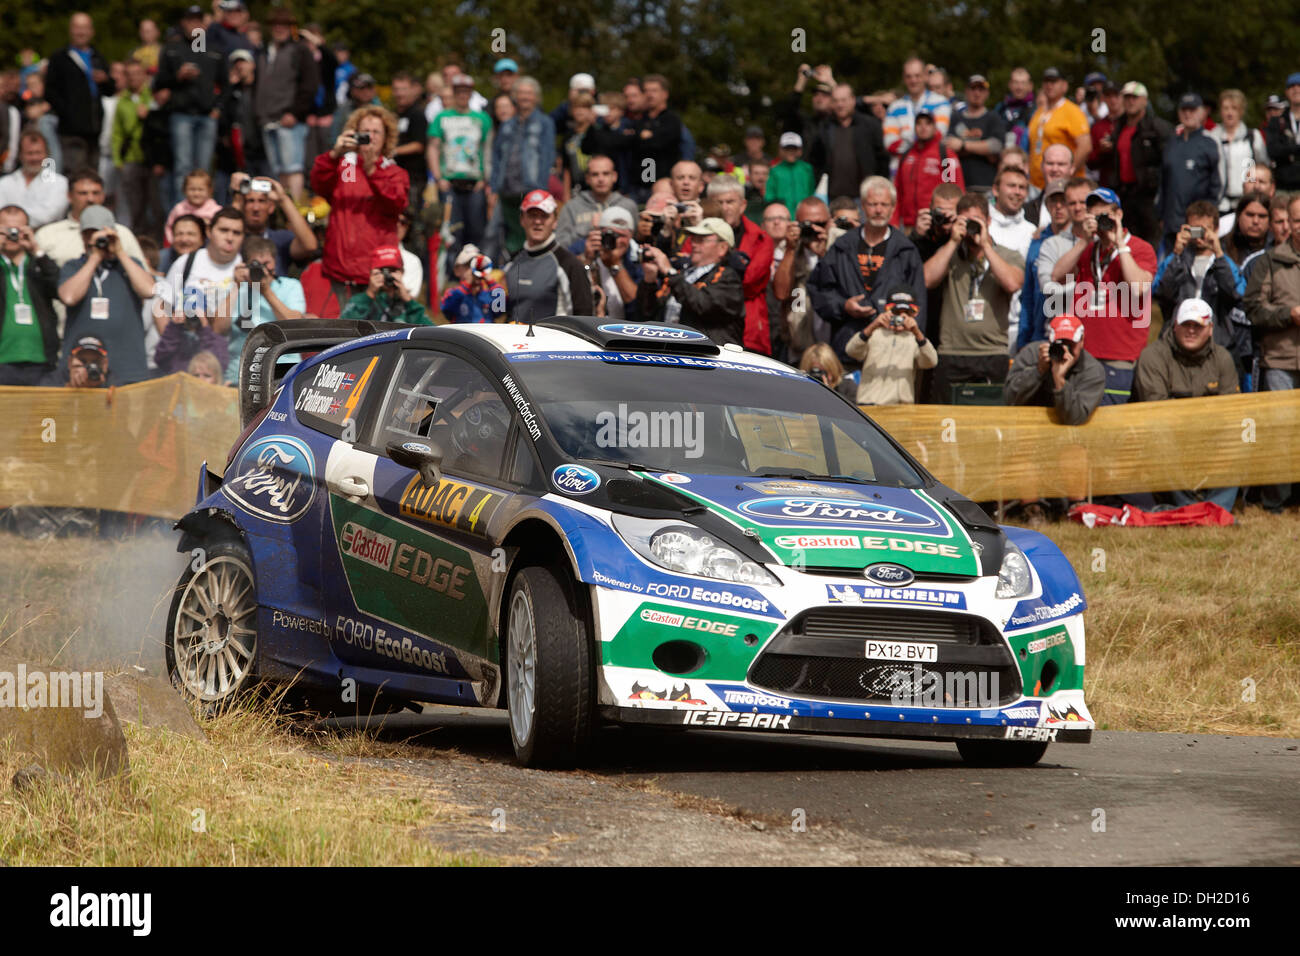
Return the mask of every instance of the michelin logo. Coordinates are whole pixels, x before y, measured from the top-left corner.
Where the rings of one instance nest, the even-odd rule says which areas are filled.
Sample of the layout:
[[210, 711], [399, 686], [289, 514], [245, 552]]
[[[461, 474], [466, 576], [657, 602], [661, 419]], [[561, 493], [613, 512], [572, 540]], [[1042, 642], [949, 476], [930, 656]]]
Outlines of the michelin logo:
[[961, 592], [920, 588], [888, 588], [864, 585], [846, 584], [842, 586], [827, 585], [828, 601], [834, 604], [858, 604], [868, 601], [879, 601], [961, 609], [965, 607], [965, 598]]

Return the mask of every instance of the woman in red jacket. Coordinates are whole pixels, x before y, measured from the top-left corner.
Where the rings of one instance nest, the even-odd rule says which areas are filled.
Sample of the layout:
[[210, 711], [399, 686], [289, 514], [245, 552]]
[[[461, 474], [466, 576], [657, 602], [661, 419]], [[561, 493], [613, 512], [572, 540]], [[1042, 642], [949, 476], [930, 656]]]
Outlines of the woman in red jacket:
[[379, 246], [397, 246], [398, 218], [408, 203], [409, 174], [391, 158], [398, 141], [397, 119], [390, 111], [378, 106], [364, 106], [352, 112], [332, 149], [316, 158], [310, 174], [311, 189], [331, 203], [321, 269], [339, 303], [346, 303], [354, 293], [367, 289], [371, 253]]

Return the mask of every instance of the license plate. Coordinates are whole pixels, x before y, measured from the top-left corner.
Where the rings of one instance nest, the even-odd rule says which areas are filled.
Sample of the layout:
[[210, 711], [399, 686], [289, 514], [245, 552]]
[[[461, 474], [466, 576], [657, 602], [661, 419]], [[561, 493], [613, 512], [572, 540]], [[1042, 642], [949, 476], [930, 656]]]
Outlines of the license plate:
[[865, 645], [865, 655], [867, 659], [876, 659], [892, 661], [917, 662], [937, 662], [938, 652], [938, 644], [903, 641], [886, 641], [866, 640]]

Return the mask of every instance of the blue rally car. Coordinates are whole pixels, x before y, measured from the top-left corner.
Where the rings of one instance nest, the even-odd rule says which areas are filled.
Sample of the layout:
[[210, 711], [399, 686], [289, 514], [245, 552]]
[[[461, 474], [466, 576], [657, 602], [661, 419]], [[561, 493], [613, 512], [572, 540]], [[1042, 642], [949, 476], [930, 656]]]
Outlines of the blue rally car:
[[786, 734], [814, 733], [954, 741], [965, 759], [981, 764], [1030, 765], [1053, 742], [1088, 742], [1094, 726], [1083, 697], [1085, 603], [1078, 579], [1062, 553], [1042, 534], [994, 524], [980, 507], [938, 482], [862, 412], [819, 383], [769, 358], [718, 345], [688, 327], [561, 317], [526, 325], [411, 327], [332, 321], [275, 322], [252, 329], [241, 360], [240, 401], [244, 429], [220, 478], [203, 468], [196, 507], [179, 522], [181, 550], [194, 556], [177, 586], [167, 626], [166, 657], [174, 684], [201, 708], [223, 707], [256, 682], [289, 683], [344, 713], [378, 700], [506, 707], [517, 759], [528, 765], [573, 765], [602, 723]]

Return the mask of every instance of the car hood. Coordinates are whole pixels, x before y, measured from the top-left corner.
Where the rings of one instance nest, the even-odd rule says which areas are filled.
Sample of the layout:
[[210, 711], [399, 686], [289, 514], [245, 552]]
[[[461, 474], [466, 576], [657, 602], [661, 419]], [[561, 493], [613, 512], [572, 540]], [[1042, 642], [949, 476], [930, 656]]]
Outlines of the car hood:
[[943, 505], [922, 490], [800, 478], [769, 478], [641, 472], [641, 477], [685, 496], [759, 538], [784, 566], [861, 571], [869, 565], [883, 562], [901, 565], [918, 574], [979, 575], [979, 560], [971, 540], [963, 526]]

